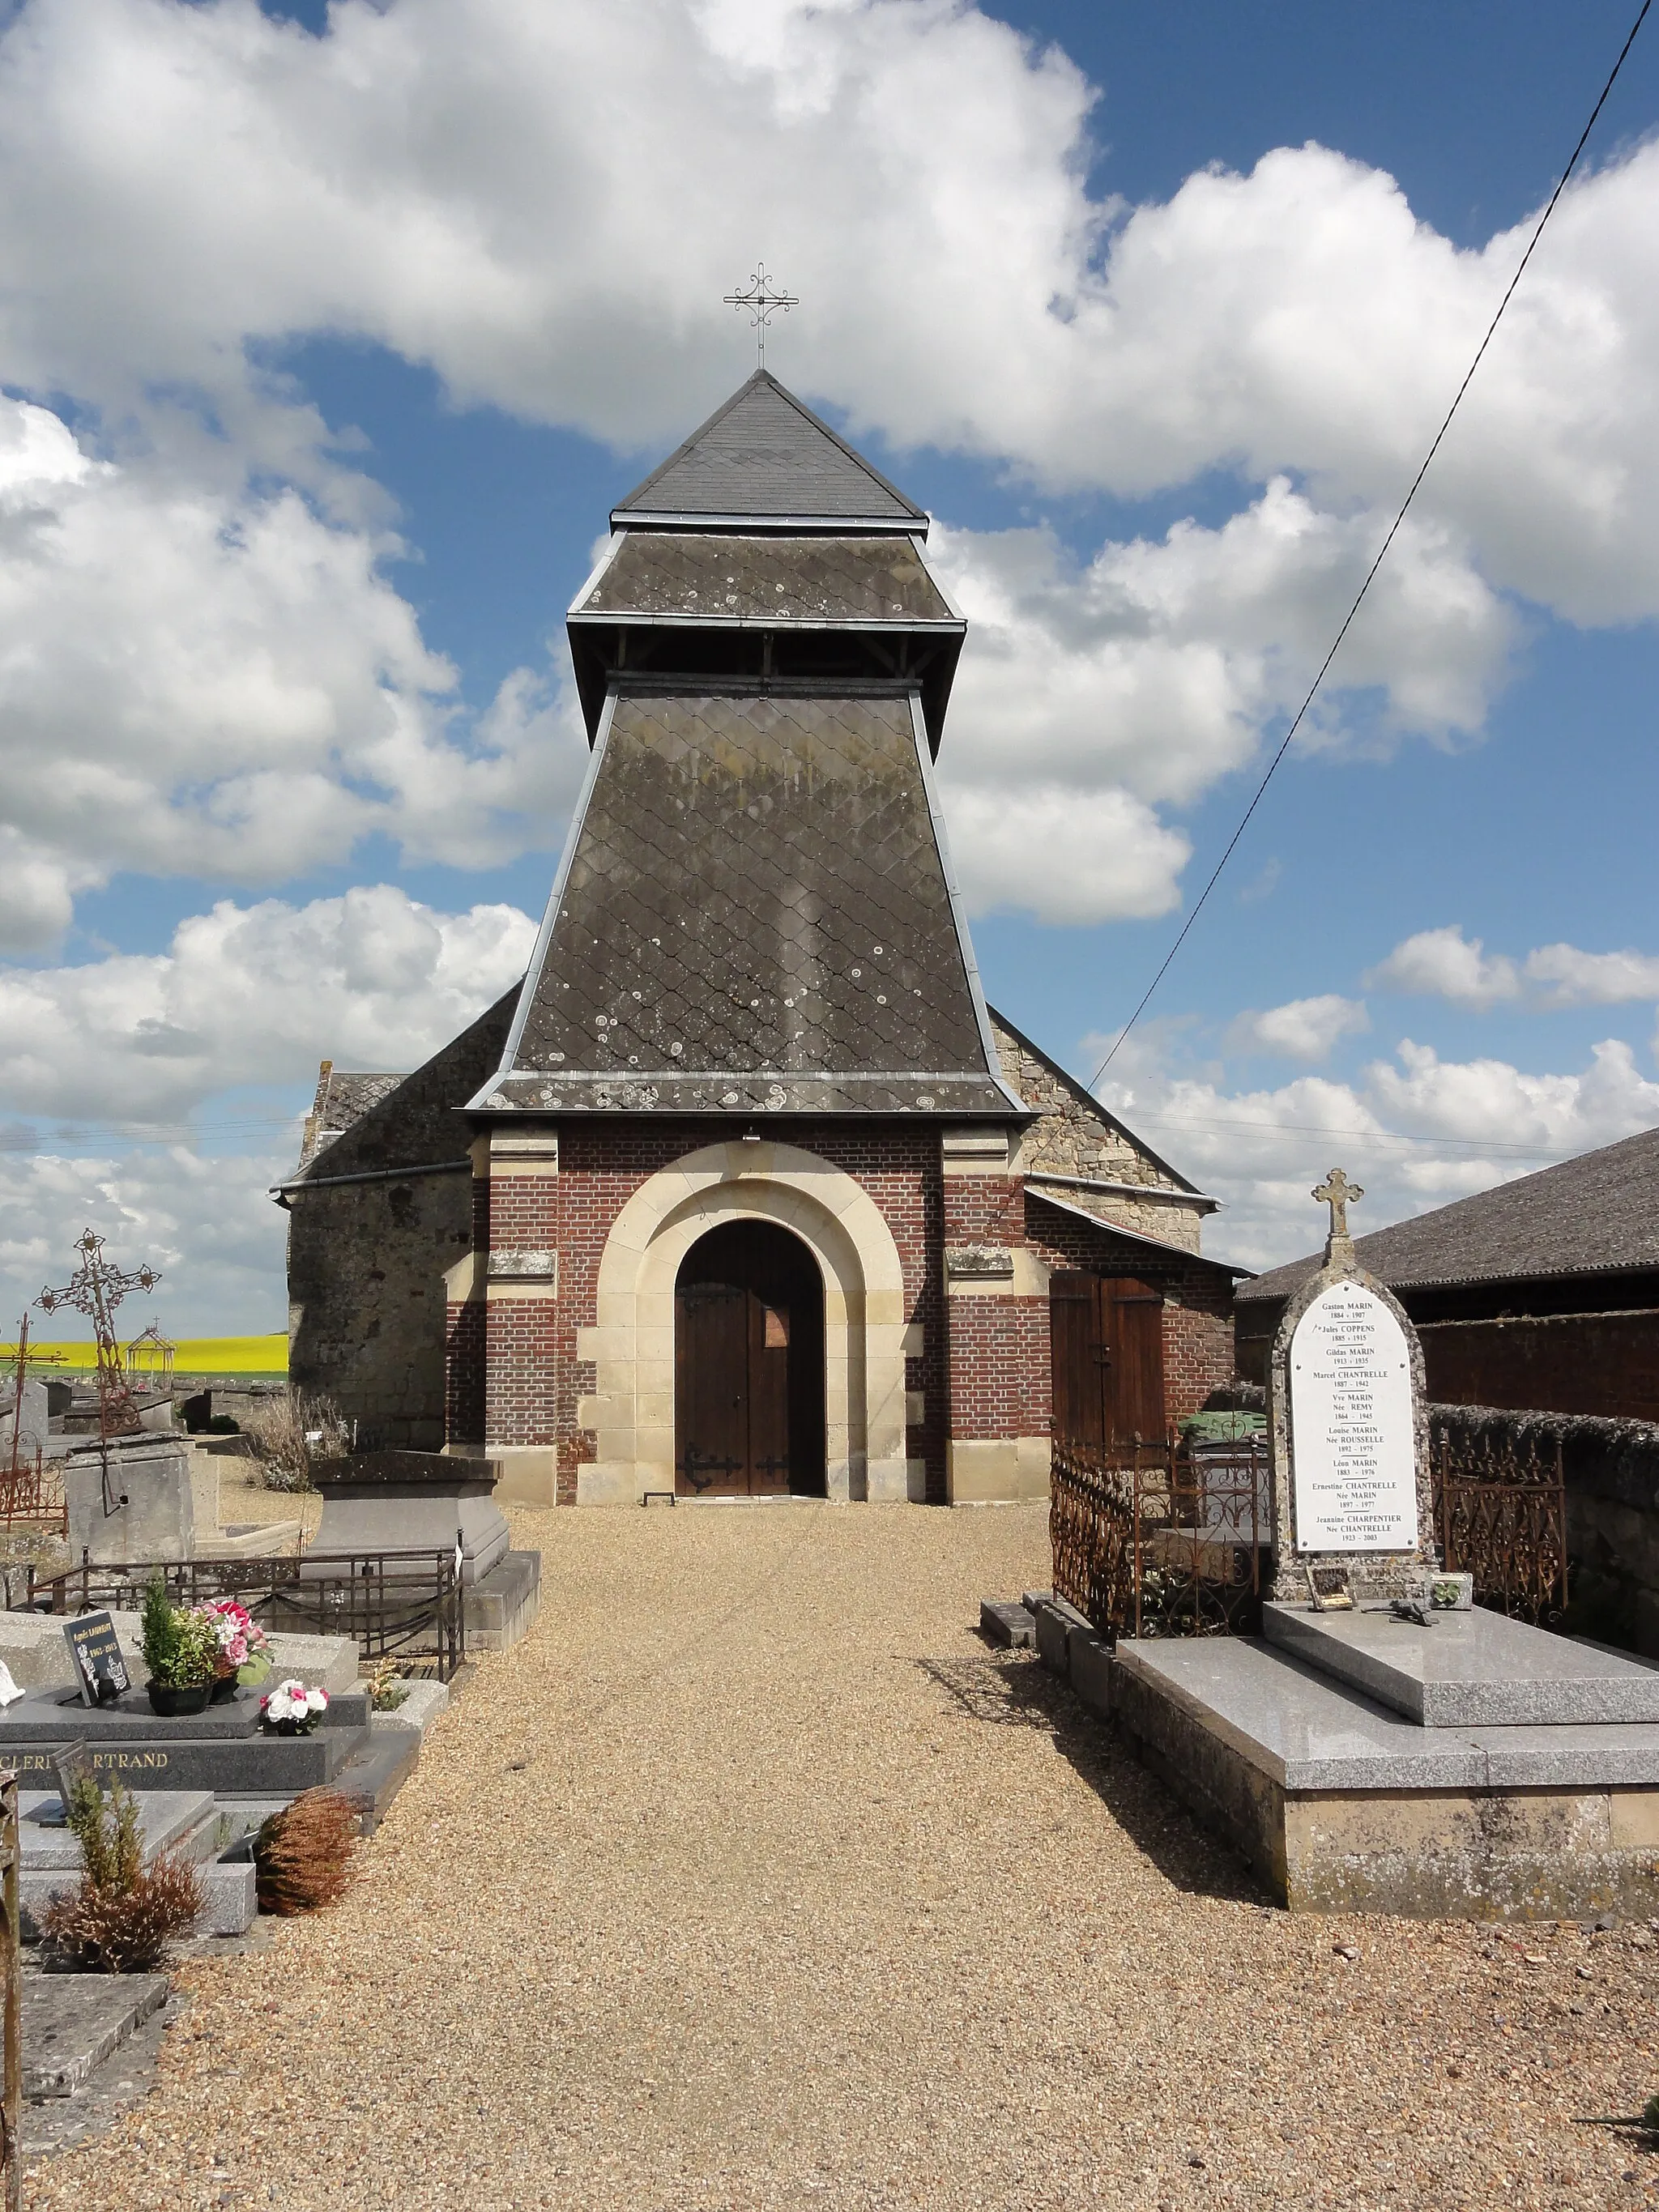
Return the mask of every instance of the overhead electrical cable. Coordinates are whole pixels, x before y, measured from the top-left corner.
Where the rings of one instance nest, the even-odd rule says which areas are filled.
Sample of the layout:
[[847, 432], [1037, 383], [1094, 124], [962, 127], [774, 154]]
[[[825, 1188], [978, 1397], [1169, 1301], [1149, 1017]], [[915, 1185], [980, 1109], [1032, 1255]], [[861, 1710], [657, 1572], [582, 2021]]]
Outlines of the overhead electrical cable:
[[1092, 1091], [1140, 1017], [1178, 953], [1243, 836], [1314, 701], [1410, 508], [1578, 161], [1653, 2], [1644, 0], [1571, 157], [1543, 212], [1439, 428], [1393, 522], [1297, 713], [1200, 896], [1135, 1008], [1087, 1086]]

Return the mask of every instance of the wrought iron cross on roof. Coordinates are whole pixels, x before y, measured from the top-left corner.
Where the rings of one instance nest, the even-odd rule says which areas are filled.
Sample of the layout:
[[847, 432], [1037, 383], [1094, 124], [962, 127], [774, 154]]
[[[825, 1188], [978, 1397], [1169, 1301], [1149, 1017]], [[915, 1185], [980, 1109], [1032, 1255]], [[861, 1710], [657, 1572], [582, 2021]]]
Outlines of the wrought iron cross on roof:
[[1311, 1194], [1316, 1200], [1328, 1204], [1330, 1210], [1330, 1235], [1332, 1238], [1346, 1238], [1349, 1234], [1346, 1218], [1346, 1204], [1364, 1196], [1363, 1188], [1350, 1183], [1341, 1168], [1334, 1168], [1322, 1184], [1312, 1190]]
[[780, 309], [786, 313], [799, 303], [798, 297], [776, 288], [769, 277], [763, 262], [752, 275], [749, 287], [723, 296], [724, 301], [738, 309], [749, 309], [757, 337], [757, 358], [763, 366], [765, 335], [771, 314]]

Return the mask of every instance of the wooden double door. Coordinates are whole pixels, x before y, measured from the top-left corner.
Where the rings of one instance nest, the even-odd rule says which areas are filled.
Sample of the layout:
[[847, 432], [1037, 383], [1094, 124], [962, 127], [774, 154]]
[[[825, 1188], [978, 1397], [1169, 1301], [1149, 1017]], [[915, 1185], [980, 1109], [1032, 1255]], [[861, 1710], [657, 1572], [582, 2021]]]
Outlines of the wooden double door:
[[691, 1496], [823, 1495], [825, 1482], [823, 1294], [817, 1261], [800, 1239], [768, 1223], [726, 1224], [702, 1238], [682, 1262], [676, 1285], [676, 1491]]
[[1053, 1434], [1096, 1446], [1140, 1437], [1149, 1442], [1163, 1440], [1166, 1432], [1163, 1352], [1162, 1294], [1135, 1279], [1057, 1270], [1049, 1278]]

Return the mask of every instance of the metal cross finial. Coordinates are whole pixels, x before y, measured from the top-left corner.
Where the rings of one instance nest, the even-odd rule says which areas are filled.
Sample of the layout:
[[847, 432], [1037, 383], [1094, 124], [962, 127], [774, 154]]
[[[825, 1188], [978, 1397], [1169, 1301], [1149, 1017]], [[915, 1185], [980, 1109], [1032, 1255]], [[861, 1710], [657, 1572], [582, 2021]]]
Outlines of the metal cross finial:
[[1346, 1215], [1347, 1203], [1364, 1197], [1363, 1188], [1350, 1183], [1342, 1169], [1334, 1168], [1328, 1173], [1325, 1182], [1313, 1189], [1311, 1194], [1316, 1200], [1328, 1204], [1330, 1209], [1330, 1235], [1332, 1238], [1346, 1238], [1348, 1235]]
[[761, 263], [752, 276], [749, 288], [723, 296], [724, 303], [751, 312], [751, 324], [757, 334], [757, 357], [763, 365], [765, 331], [771, 314], [780, 309], [787, 313], [799, 302], [798, 298], [775, 288]]

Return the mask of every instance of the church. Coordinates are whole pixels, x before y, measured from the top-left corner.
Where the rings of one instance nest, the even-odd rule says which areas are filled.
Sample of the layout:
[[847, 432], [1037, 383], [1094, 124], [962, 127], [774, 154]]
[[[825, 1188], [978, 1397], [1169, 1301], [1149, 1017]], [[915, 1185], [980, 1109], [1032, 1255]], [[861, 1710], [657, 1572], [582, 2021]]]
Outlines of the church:
[[347, 1073], [324, 1063], [298, 1168], [276, 1194], [288, 1211], [291, 1382], [334, 1400], [364, 1443], [486, 1459], [502, 1497], [545, 1505], [809, 1495], [844, 1501], [986, 1502], [1047, 1495], [1051, 1437], [1158, 1436], [1233, 1374], [1233, 1268], [1200, 1252], [1206, 1198], [983, 999], [933, 776], [966, 625], [928, 568], [927, 515], [763, 368], [611, 512], [610, 543], [567, 617], [591, 761], [524, 981], [414, 1073]]

